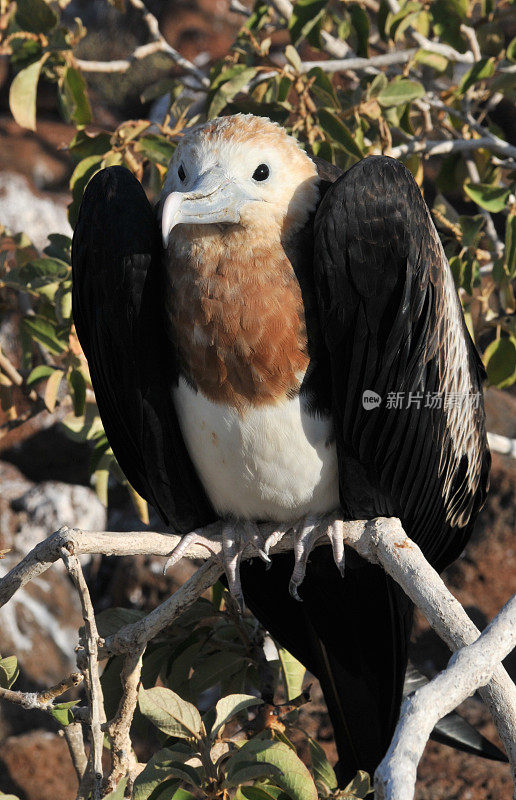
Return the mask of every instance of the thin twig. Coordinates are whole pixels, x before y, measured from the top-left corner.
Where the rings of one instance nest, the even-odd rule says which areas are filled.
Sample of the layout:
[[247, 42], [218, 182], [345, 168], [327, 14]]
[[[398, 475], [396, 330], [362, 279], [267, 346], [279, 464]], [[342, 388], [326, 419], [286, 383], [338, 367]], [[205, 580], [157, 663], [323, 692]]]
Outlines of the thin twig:
[[23, 377], [5, 355], [0, 348], [0, 369], [14, 385], [20, 388], [33, 403], [42, 404], [43, 408], [45, 407], [43, 400], [34, 390], [27, 387]]
[[63, 727], [62, 732], [68, 746], [71, 758], [80, 785], [87, 769], [88, 760], [85, 752], [82, 726], [79, 721], [75, 721]]
[[372, 67], [379, 67], [407, 63], [417, 52], [416, 48], [409, 49], [365, 58], [358, 57], [339, 59], [333, 59], [317, 61], [306, 61], [301, 63], [300, 72], [305, 73], [316, 67], [330, 73], [339, 72], [350, 70], [355, 71], [364, 71]]
[[138, 698], [138, 694], [142, 665], [142, 660], [145, 646], [126, 656], [120, 675], [123, 691], [115, 717], [110, 722], [103, 725], [110, 739], [112, 764], [111, 771], [104, 783], [104, 792], [113, 791], [117, 786], [120, 780], [127, 775], [132, 784], [137, 768], [137, 760], [132, 750], [130, 735], [130, 729]]
[[209, 88], [209, 79], [194, 64], [183, 56], [168, 43], [159, 29], [159, 24], [157, 19], [147, 8], [141, 0], [129, 0], [132, 6], [141, 12], [152, 41], [136, 48], [130, 56], [126, 59], [107, 61], [94, 61], [75, 59], [76, 66], [84, 72], [107, 73], [116, 73], [125, 72], [135, 63], [155, 53], [161, 53], [171, 59], [175, 65], [196, 79], [202, 88]]
[[54, 706], [53, 701], [62, 695], [71, 688], [77, 686], [82, 682], [83, 678], [82, 674], [78, 673], [73, 673], [49, 689], [38, 692], [27, 692], [7, 689], [0, 687], [0, 698], [21, 706], [26, 709], [35, 710], [52, 711]]
[[61, 556], [76, 588], [80, 598], [85, 629], [84, 648], [79, 647], [78, 664], [84, 675], [90, 702], [90, 716], [89, 725], [91, 746], [89, 760], [89, 770], [91, 779], [92, 795], [92, 800], [100, 800], [102, 787], [103, 773], [102, 762], [103, 740], [102, 723], [106, 721], [98, 668], [98, 634], [92, 602], [79, 559], [69, 548], [63, 546]]
[[439, 141], [423, 139], [402, 144], [392, 148], [389, 153], [392, 157], [397, 158], [408, 155], [412, 153], [421, 153], [428, 157], [443, 155], [459, 152], [466, 152], [482, 148], [506, 157], [516, 159], [516, 147], [509, 144], [502, 140], [496, 141], [490, 136], [484, 136], [479, 138], [447, 140]]

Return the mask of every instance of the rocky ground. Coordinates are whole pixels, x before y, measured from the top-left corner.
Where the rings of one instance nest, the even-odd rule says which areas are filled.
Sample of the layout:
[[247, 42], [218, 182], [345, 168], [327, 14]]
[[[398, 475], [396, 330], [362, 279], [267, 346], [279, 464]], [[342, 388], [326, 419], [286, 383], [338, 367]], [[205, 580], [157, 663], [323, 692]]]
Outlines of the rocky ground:
[[[0, 439], [0, 550], [11, 548], [11, 553], [0, 564], [0, 576], [22, 557], [33, 545], [62, 524], [92, 528], [129, 529], [139, 525], [123, 497], [114, 495], [109, 517], [88, 485], [88, 450], [67, 440], [46, 414]], [[20, 130], [10, 118], [6, 107], [8, 78], [5, 62], [0, 62], [0, 225], [27, 232], [41, 248], [49, 231], [70, 232], [66, 218], [67, 184], [73, 165], [65, 150], [74, 130], [56, 119], [54, 94], [44, 88], [40, 95], [41, 117], [36, 134]], [[52, 684], [74, 669], [74, 649], [81, 617], [72, 587], [63, 571], [56, 566], [16, 596], [16, 601], [0, 612], [0, 654], [17, 653], [22, 668], [18, 687], [29, 691]], [[495, 456], [490, 496], [473, 538], [463, 557], [446, 573], [446, 583], [482, 629], [516, 589], [515, 503], [516, 487], [516, 462]], [[57, 725], [46, 715], [3, 704], [0, 708], [0, 792], [13, 792], [23, 800], [73, 800], [76, 779], [64, 740], [58, 736]], [[438, 744], [429, 744], [420, 767], [416, 800], [510, 800], [511, 785], [508, 767], [458, 753]], [[202, 63], [224, 55], [240, 20], [228, 12], [227, 0], [155, 2], [170, 42], [188, 57]], [[98, 610], [109, 605], [154, 606], [188, 576], [190, 567], [180, 568], [164, 579], [153, 560], [142, 558], [113, 561], [96, 559], [87, 565]], [[94, 87], [96, 124], [112, 127], [119, 116], [138, 116], [150, 110], [140, 106], [134, 85]], [[450, 654], [419, 616], [414, 631], [413, 655], [422, 670], [430, 676], [445, 665]], [[85, 58], [93, 48], [100, 58], [120, 57], [139, 38], [130, 30], [114, 42], [108, 31], [115, 13], [112, 9], [82, 54]], [[323, 745], [332, 759], [335, 755], [331, 729], [319, 689], [314, 685], [312, 703], [302, 710], [302, 723]], [[511, 395], [488, 391], [489, 430], [516, 437], [516, 400]], [[475, 697], [464, 704], [462, 712], [495, 742], [495, 732], [481, 703]], [[72, 0], [70, 14], [87, 9], [93, 20], [103, 4]], [[16, 319], [1, 319], [0, 339], [4, 345]], [[101, 99], [108, 97], [120, 100], [119, 110]], [[507, 666], [516, 676], [516, 659], [508, 658]]]

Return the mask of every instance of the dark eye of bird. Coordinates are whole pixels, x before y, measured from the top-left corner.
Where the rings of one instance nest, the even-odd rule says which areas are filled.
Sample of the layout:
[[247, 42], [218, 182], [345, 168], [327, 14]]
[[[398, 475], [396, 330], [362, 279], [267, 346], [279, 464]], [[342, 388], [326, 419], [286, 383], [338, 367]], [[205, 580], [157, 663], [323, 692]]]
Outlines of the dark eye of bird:
[[184, 182], [186, 176], [183, 165], [181, 164], [179, 167], [178, 172], [178, 176], [181, 182]]
[[265, 164], [260, 164], [253, 173], [252, 178], [257, 181], [261, 181], [266, 180], [269, 176], [270, 172], [269, 167]]

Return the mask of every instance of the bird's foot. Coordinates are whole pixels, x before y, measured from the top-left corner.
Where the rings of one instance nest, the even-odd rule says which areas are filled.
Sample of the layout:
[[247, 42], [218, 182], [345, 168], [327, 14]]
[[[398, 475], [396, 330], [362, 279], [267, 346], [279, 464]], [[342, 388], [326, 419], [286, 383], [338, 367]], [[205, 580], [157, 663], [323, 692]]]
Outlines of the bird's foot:
[[[305, 576], [308, 559], [317, 541], [327, 535], [331, 543], [335, 562], [343, 577], [345, 569], [345, 558], [343, 528], [342, 521], [332, 514], [321, 516], [306, 515], [296, 525], [286, 524], [279, 525], [272, 533], [265, 534], [259, 525], [251, 521], [229, 521], [224, 524], [222, 531], [221, 553], [217, 555], [221, 562], [227, 577], [229, 590], [241, 608], [245, 607], [240, 577], [240, 565], [244, 552], [248, 548], [270, 565], [269, 551], [289, 532], [293, 532], [294, 544], [294, 567], [289, 584], [290, 594], [297, 600], [301, 600], [298, 590]], [[164, 572], [177, 563], [192, 547], [201, 545], [214, 555], [213, 541], [194, 531], [184, 537], [172, 552], [165, 565]]]
[[267, 552], [272, 542], [267, 547], [268, 539], [262, 534], [258, 525], [250, 520], [225, 522], [222, 531], [222, 552], [218, 554], [214, 553], [212, 541], [195, 531], [185, 536], [172, 552], [165, 565], [164, 572], [174, 565], [194, 546], [203, 546], [221, 561], [228, 581], [229, 590], [242, 610], [244, 603], [240, 577], [240, 563], [244, 552], [248, 547], [270, 566], [271, 560]]
[[295, 562], [289, 585], [289, 591], [292, 597], [298, 601], [302, 600], [297, 591], [305, 576], [307, 562], [316, 542], [326, 534], [331, 542], [335, 562], [343, 578], [345, 571], [345, 560], [344, 541], [341, 521], [333, 517], [313, 517], [306, 515], [293, 530], [294, 540], [294, 552]]

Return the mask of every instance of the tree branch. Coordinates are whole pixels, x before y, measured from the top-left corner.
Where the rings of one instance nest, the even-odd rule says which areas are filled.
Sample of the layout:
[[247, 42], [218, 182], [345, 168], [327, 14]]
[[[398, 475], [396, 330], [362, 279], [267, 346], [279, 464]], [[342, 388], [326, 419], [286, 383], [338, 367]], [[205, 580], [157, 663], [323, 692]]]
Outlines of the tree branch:
[[209, 88], [209, 79], [194, 64], [184, 57], [168, 43], [159, 28], [158, 20], [147, 8], [141, 0], [129, 0], [130, 4], [141, 12], [151, 38], [151, 42], [136, 48], [130, 56], [126, 59], [107, 61], [94, 61], [75, 59], [76, 66], [84, 72], [107, 73], [116, 73], [125, 72], [135, 63], [155, 53], [161, 53], [171, 59], [175, 65], [179, 67], [185, 72], [195, 78], [202, 88]]
[[488, 438], [488, 443], [491, 450], [498, 453], [516, 458], [516, 439], [511, 438], [494, 433], [488, 432], [487, 436]]
[[[115, 654], [139, 654], [147, 642], [170, 624], [217, 580], [223, 570], [220, 559], [222, 522], [216, 522], [197, 533], [205, 543], [190, 546], [184, 557], [206, 560], [193, 576], [167, 600], [138, 622], [125, 626], [99, 645], [91, 604], [78, 559], [79, 554], [96, 553], [115, 555], [149, 554], [167, 556], [182, 539], [178, 536], [147, 532], [118, 533], [88, 532], [63, 528], [42, 542], [0, 581], [0, 606], [8, 601], [15, 591], [43, 572], [61, 556], [67, 564], [81, 597], [86, 625], [87, 672], [92, 710], [90, 726], [96, 750], [89, 763], [100, 769], [102, 699], [100, 689], [95, 690], [98, 673], [97, 657], [103, 659]], [[480, 634], [460, 604], [450, 593], [439, 576], [426, 560], [417, 545], [407, 537], [398, 519], [382, 519], [345, 522], [330, 514], [325, 521], [345, 542], [369, 562], [382, 565], [424, 614], [434, 629], [453, 651], [472, 644]], [[490, 683], [480, 691], [489, 707], [513, 768], [516, 772], [516, 687], [500, 664], [494, 671]], [[269, 552], [274, 553], [293, 549], [293, 539], [291, 526], [268, 523], [261, 526], [262, 536], [274, 538]], [[325, 531], [321, 530], [317, 546], [327, 542]], [[249, 558], [256, 554], [249, 547], [242, 557]], [[133, 702], [128, 689], [126, 699], [129, 705]], [[133, 675], [129, 663], [127, 676]], [[138, 672], [137, 660], [132, 670]], [[121, 718], [127, 719], [125, 712], [121, 711]]]
[[89, 697], [90, 712], [89, 727], [90, 734], [89, 775], [91, 779], [92, 800], [101, 800], [103, 773], [102, 761], [103, 739], [102, 724], [105, 720], [103, 697], [98, 668], [98, 632], [92, 603], [79, 558], [65, 546], [61, 551], [61, 556], [80, 597], [85, 628], [84, 644], [79, 647], [77, 662], [83, 673]]
[[132, 745], [130, 737], [130, 728], [137, 703], [142, 665], [142, 660], [145, 646], [126, 656], [121, 673], [121, 680], [123, 691], [115, 717], [110, 722], [105, 724], [103, 728], [107, 731], [111, 744], [111, 756], [112, 762], [111, 771], [104, 783], [104, 793], [113, 791], [117, 786], [120, 780], [127, 775], [132, 785], [137, 771], [137, 760], [132, 750]]
[[399, 158], [414, 153], [421, 153], [429, 157], [459, 152], [466, 152], [478, 149], [483, 148], [502, 156], [516, 159], [516, 147], [509, 144], [500, 139], [497, 141], [491, 136], [484, 136], [479, 138], [465, 139], [458, 139], [438, 141], [424, 139], [402, 144], [392, 148], [388, 154], [395, 158]]
[[388, 752], [375, 772], [375, 797], [379, 800], [412, 800], [417, 776], [417, 767], [426, 744], [436, 723], [478, 689], [490, 681], [500, 662], [516, 646], [516, 595], [504, 607], [475, 642], [459, 651], [452, 656], [446, 669], [440, 673], [430, 682], [405, 699], [401, 711], [400, 719]]

